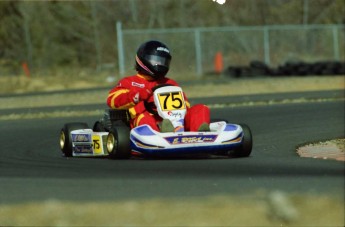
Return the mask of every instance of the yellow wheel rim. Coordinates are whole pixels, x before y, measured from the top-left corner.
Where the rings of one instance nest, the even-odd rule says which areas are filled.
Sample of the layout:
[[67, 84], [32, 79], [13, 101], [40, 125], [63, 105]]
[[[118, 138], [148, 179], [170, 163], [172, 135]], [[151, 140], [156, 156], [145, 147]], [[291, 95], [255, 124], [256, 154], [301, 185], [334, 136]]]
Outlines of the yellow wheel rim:
[[65, 134], [62, 130], [60, 133], [60, 146], [61, 150], [64, 149], [66, 140]]
[[109, 133], [107, 139], [107, 149], [108, 153], [111, 153], [113, 151], [115, 144], [115, 138], [113, 134], [111, 133]]

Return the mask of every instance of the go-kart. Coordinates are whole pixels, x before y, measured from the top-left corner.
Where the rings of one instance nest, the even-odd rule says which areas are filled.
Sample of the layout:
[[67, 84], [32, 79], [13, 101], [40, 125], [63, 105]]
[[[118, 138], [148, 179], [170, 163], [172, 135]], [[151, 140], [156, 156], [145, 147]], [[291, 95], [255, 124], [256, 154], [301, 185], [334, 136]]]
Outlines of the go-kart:
[[234, 157], [245, 157], [250, 155], [252, 150], [252, 136], [250, 128], [244, 124], [231, 124], [221, 120], [211, 120], [210, 127], [210, 131], [199, 132], [183, 131], [184, 116], [187, 110], [181, 87], [168, 85], [157, 87], [153, 92], [153, 96], [155, 111], [163, 119], [169, 119], [175, 127], [182, 126], [182, 131], [174, 132], [159, 132], [154, 130], [148, 125], [141, 125], [131, 130], [129, 126], [129, 113], [125, 110], [117, 110], [109, 109], [105, 111], [104, 115], [100, 120], [95, 122], [91, 130], [86, 123], [80, 122], [68, 123], [63, 126], [60, 133], [60, 147], [64, 155], [68, 157], [86, 157], [107, 156], [113, 159], [127, 159], [132, 156], [151, 157], [171, 157], [201, 155], [218, 155]]

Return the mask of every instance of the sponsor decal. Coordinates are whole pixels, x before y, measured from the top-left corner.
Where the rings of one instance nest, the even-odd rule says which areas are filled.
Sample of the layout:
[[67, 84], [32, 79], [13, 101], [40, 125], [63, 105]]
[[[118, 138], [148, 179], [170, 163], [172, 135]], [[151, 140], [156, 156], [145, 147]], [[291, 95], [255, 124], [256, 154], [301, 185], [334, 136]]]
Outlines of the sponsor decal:
[[178, 119], [182, 118], [182, 113], [178, 112], [175, 112], [169, 111], [167, 114], [172, 117], [176, 118], [180, 118]]
[[91, 138], [89, 134], [72, 134], [72, 141], [75, 142], [91, 142]]
[[163, 51], [169, 53], [171, 52], [166, 48], [164, 47], [157, 47], [157, 51]]
[[171, 144], [175, 144], [173, 145], [179, 144], [183, 144], [200, 143], [209, 142], [213, 142], [216, 140], [217, 136], [218, 135], [198, 135], [196, 136], [178, 136], [168, 137], [164, 138]]
[[135, 83], [137, 82], [132, 82], [132, 86], [142, 88], [146, 87], [145, 86], [145, 84]]
[[76, 145], [74, 148], [74, 153], [84, 153], [91, 154], [93, 153], [92, 149], [92, 145]]

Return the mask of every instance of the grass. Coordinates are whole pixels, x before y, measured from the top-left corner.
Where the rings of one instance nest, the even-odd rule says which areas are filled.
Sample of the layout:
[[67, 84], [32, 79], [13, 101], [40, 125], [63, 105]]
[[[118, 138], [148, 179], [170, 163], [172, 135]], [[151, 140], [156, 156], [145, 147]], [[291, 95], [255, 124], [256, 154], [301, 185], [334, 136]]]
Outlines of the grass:
[[229, 196], [221, 195], [205, 197], [165, 199], [161, 198], [136, 200], [101, 202], [66, 202], [52, 199], [38, 203], [29, 203], [17, 205], [0, 205], [0, 224], [6, 226], [122, 226], [344, 226], [344, 215], [343, 198], [337, 198], [320, 195], [314, 195], [306, 194], [302, 195], [288, 194], [280, 191], [268, 192], [260, 190], [250, 195]]
[[[187, 84], [182, 87], [189, 97], [247, 94], [268, 93], [306, 91], [322, 90], [345, 89], [345, 76], [318, 76], [296, 77], [274, 77], [276, 78], [267, 77], [248, 79], [239, 79], [220, 77], [215, 75], [201, 78], [191, 75], [172, 77], [182, 84]], [[121, 78], [109, 76], [109, 74], [88, 75], [84, 73], [72, 76], [68, 75], [46, 76], [32, 76], [31, 78], [23, 76], [14, 77], [12, 76], [4, 76], [0, 77], [0, 94], [8, 94], [33, 92], [52, 91], [100, 87], [106, 87], [110, 89]], [[191, 82], [199, 82], [197, 83], [185, 83], [186, 81]], [[216, 82], [221, 81], [221, 83]]]

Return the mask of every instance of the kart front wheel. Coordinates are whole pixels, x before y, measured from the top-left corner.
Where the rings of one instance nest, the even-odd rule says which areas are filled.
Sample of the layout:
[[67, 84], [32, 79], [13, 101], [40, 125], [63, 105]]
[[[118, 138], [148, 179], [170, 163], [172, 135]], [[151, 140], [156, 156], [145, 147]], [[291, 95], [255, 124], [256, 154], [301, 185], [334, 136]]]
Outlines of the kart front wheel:
[[253, 142], [252, 135], [250, 128], [246, 125], [244, 124], [240, 124], [241, 127], [243, 131], [243, 137], [241, 145], [229, 154], [230, 157], [249, 157], [252, 151], [252, 146]]
[[81, 123], [77, 122], [79, 123], [68, 123], [64, 125], [60, 132], [60, 148], [63, 154], [67, 157], [71, 157], [72, 155], [72, 142], [71, 131], [81, 129], [87, 129], [88, 127], [89, 126], [85, 123]]
[[130, 158], [131, 154], [130, 139], [130, 130], [128, 127], [124, 126], [119, 126], [112, 128], [109, 133], [107, 139], [107, 150], [110, 158], [113, 159], [126, 159]]

